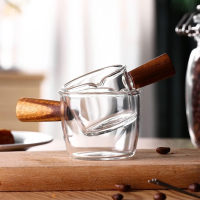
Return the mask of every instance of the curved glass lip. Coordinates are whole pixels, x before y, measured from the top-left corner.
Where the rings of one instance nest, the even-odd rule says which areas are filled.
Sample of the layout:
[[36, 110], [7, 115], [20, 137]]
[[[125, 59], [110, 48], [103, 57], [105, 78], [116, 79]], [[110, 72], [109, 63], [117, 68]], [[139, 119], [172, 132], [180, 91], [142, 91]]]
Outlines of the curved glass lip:
[[[88, 73], [78, 77], [70, 81], [65, 84], [63, 85], [65, 86], [62, 86], [61, 90], [65, 90], [67, 86], [79, 79], [80, 79], [87, 76], [91, 74], [93, 74], [97, 72], [102, 71], [105, 69], [113, 67], [119, 68], [119, 71], [122, 69], [126, 70], [126, 65], [122, 65], [118, 64], [120, 65], [113, 65], [101, 68]], [[110, 73], [112, 74], [109, 74], [110, 77], [113, 73]], [[105, 79], [104, 77], [103, 80]]]

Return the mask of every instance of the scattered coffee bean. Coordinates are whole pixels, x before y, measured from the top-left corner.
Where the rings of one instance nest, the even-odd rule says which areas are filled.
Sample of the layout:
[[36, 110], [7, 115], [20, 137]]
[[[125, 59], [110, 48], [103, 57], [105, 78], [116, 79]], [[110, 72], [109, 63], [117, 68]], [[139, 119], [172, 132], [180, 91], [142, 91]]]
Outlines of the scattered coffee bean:
[[170, 152], [170, 148], [168, 147], [158, 147], [156, 150], [157, 153], [162, 154], [166, 154]]
[[160, 192], [161, 193], [157, 193], [153, 196], [154, 200], [165, 200], [166, 199], [166, 195], [165, 194]]
[[192, 183], [194, 184], [189, 185], [188, 189], [193, 192], [197, 192], [200, 191], [200, 184], [196, 183]]
[[122, 200], [123, 199], [123, 195], [118, 193], [116, 195], [115, 193], [112, 197], [113, 200]]
[[120, 184], [122, 185], [116, 184], [115, 183], [115, 187], [116, 187], [118, 191], [125, 192], [129, 191], [131, 188], [131, 186], [129, 185], [124, 185]]

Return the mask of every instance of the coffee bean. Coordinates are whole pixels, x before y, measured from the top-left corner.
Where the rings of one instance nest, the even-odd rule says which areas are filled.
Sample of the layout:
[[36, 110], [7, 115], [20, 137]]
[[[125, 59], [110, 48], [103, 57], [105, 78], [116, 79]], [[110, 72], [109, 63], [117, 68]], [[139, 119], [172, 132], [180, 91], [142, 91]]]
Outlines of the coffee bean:
[[115, 187], [116, 187], [118, 191], [125, 192], [129, 191], [131, 188], [131, 186], [129, 185], [124, 185], [120, 184], [122, 185], [116, 184], [115, 183]]
[[200, 191], [200, 184], [196, 183], [192, 183], [194, 184], [189, 185], [188, 189], [193, 192], [197, 192]]
[[194, 126], [194, 130], [195, 132], [199, 130], [199, 123], [195, 123]]
[[113, 200], [122, 200], [123, 199], [123, 195], [118, 193], [116, 195], [115, 193], [112, 197]]
[[158, 147], [156, 150], [157, 153], [162, 154], [166, 154], [170, 152], [170, 148], [168, 147]]
[[154, 200], [165, 200], [166, 199], [166, 195], [165, 194], [160, 192], [161, 193], [157, 193], [153, 196]]

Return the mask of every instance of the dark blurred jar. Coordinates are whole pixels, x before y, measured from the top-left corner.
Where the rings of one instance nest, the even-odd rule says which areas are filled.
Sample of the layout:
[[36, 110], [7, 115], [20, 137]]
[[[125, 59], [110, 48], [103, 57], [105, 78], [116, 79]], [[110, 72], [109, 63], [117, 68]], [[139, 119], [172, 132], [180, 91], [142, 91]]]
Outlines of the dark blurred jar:
[[200, 147], [200, 10], [200, 5], [197, 6], [197, 11], [193, 13], [189, 13], [185, 14], [177, 26], [175, 30], [180, 35], [185, 35], [191, 37], [193, 37], [197, 42], [197, 47], [191, 52], [187, 68], [186, 79], [186, 110], [188, 126], [189, 131], [191, 139], [192, 142], [195, 147]]
[[[189, 59], [187, 71], [186, 76], [186, 109], [188, 124], [190, 135], [193, 145], [200, 147], [200, 45], [198, 41], [198, 46], [192, 51]], [[200, 40], [200, 38], [197, 39]]]

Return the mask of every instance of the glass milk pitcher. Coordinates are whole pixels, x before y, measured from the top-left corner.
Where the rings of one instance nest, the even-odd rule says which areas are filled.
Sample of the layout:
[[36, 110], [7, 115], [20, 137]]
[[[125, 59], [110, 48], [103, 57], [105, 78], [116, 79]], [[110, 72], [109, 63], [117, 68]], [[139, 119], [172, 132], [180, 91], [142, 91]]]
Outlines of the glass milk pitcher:
[[192, 37], [197, 41], [197, 47], [191, 52], [188, 64], [186, 76], [185, 96], [186, 98], [186, 110], [188, 126], [189, 131], [191, 139], [192, 142], [195, 147], [200, 147], [200, 5], [197, 6], [197, 11], [193, 13], [186, 13], [182, 18], [178, 24], [175, 30], [177, 34]]

